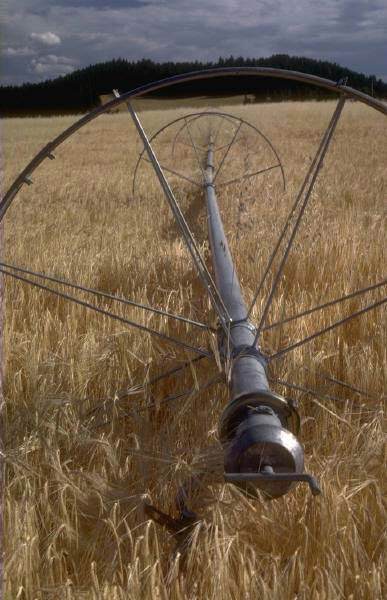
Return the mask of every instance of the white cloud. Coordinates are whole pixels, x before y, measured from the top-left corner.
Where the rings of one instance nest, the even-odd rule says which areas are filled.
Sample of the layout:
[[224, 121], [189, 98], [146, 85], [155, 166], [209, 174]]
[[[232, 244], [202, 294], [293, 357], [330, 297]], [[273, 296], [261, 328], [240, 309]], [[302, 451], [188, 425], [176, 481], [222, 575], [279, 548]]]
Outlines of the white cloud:
[[59, 56], [51, 54], [44, 56], [30, 60], [29, 72], [39, 76], [54, 77], [67, 74], [72, 72], [78, 63], [78, 61], [65, 56]]
[[23, 57], [30, 56], [35, 54], [34, 50], [26, 46], [22, 46], [24, 47], [7, 47], [3, 49], [3, 54], [4, 56], [15, 57]]
[[44, 45], [50, 46], [57, 45], [61, 43], [61, 38], [56, 34], [49, 31], [41, 33], [31, 33], [30, 36], [31, 39], [41, 42]]
[[48, 64], [56, 65], [59, 64], [74, 65], [78, 63], [78, 61], [74, 59], [64, 56], [59, 56], [52, 54], [50, 54], [40, 58], [40, 60], [43, 60]]

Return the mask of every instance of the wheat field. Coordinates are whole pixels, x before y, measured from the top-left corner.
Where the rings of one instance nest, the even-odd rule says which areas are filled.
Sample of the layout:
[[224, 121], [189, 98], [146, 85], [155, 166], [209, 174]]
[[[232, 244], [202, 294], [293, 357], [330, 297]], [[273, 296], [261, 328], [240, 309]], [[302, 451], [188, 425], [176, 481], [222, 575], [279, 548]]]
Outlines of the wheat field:
[[[193, 352], [2, 275], [3, 497], [3, 597], [7, 599], [248, 599], [277, 600], [382, 599], [387, 596], [386, 531], [386, 308], [377, 308], [271, 362], [270, 375], [316, 391], [310, 394], [276, 385], [273, 389], [298, 401], [306, 469], [318, 478], [324, 493], [314, 498], [302, 484], [277, 501], [246, 498], [233, 486], [220, 483], [218, 422], [228, 394], [216, 360], [204, 359], [150, 386], [147, 381], [196, 357]], [[33, 174], [33, 186], [24, 186], [4, 218], [2, 232], [2, 260], [189, 317], [216, 327], [216, 321], [151, 169], [145, 162], [139, 169], [134, 196], [131, 191], [133, 168], [141, 147], [127, 113], [100, 116], [58, 148], [56, 160], [46, 162]], [[358, 103], [347, 102], [268, 317], [269, 323], [384, 279], [386, 259], [387, 119]], [[279, 169], [219, 189], [219, 203], [246, 301], [250, 301], [280, 230], [334, 108], [333, 101], [225, 106], [224, 110], [245, 118], [270, 138], [283, 162], [287, 188], [283, 190]], [[69, 117], [3, 120], [3, 190], [43, 145], [75, 120]], [[201, 520], [183, 541], [146, 517], [144, 500], [173, 515], [176, 491], [199, 464], [208, 470], [208, 486], [195, 501]], [[51, 283], [52, 287], [207, 350], [216, 351], [215, 334], [165, 317]], [[268, 355], [383, 297], [384, 288], [263, 333], [262, 346]], [[202, 192], [171, 175], [170, 179], [204, 255], [210, 262]], [[266, 145], [249, 130], [225, 162], [224, 181], [272, 159]], [[187, 142], [171, 157], [174, 128], [162, 135], [154, 146], [164, 164], [201, 176]], [[144, 126], [149, 134], [188, 111], [186, 107], [144, 112]], [[275, 269], [253, 309], [252, 320], [258, 323]], [[206, 121], [191, 128], [200, 137]], [[348, 382], [354, 389], [343, 387], [328, 378]], [[164, 400], [187, 389], [188, 395]]]

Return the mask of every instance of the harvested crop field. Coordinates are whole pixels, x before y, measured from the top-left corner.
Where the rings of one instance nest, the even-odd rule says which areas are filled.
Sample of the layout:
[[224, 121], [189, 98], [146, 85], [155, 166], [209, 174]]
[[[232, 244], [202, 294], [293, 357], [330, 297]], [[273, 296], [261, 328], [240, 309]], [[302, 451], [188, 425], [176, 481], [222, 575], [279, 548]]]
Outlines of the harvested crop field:
[[[219, 382], [218, 361], [205, 358], [175, 375], [144, 386], [150, 379], [195, 357], [194, 352], [4, 275], [2, 279], [3, 471], [3, 597], [9, 599], [124, 599], [128, 598], [324, 600], [342, 598], [381, 600], [387, 596], [386, 491], [386, 312], [384, 304], [270, 362], [270, 377], [302, 386], [304, 391], [273, 384], [274, 390], [298, 401], [307, 471], [319, 478], [323, 494], [314, 498], [303, 484], [276, 501], [246, 498], [234, 487], [220, 482], [218, 420], [228, 397], [225, 382]], [[142, 162], [132, 196], [132, 174], [141, 145], [128, 114], [122, 112], [100, 116], [59, 147], [55, 161], [46, 160], [33, 176], [33, 186], [24, 185], [3, 220], [1, 260], [217, 326], [216, 321], [150, 165]], [[268, 324], [382, 280], [386, 266], [387, 118], [357, 103], [347, 102], [268, 316]], [[224, 111], [245, 118], [269, 137], [282, 161], [287, 182], [284, 192], [279, 169], [219, 188], [218, 200], [247, 304], [251, 301], [266, 263], [335, 106], [333, 101], [225, 106]], [[76, 119], [68, 117], [3, 120], [3, 191], [42, 146]], [[198, 464], [207, 464], [208, 487], [195, 501], [202, 519], [187, 539], [175, 537], [144, 514], [144, 500], [173, 515], [176, 491]], [[269, 355], [386, 296], [383, 287], [263, 333], [261, 345]], [[141, 309], [46, 282], [93, 305], [215, 353], [216, 335]], [[203, 195], [191, 185], [169, 176], [201, 250], [210, 266]], [[267, 148], [248, 132], [225, 160], [225, 181], [244, 171], [267, 165]], [[160, 137], [154, 148], [166, 166], [199, 176], [191, 148], [170, 155], [176, 128]], [[144, 110], [143, 123], [149, 134], [190, 110]], [[267, 280], [251, 315], [257, 324], [274, 275]]]

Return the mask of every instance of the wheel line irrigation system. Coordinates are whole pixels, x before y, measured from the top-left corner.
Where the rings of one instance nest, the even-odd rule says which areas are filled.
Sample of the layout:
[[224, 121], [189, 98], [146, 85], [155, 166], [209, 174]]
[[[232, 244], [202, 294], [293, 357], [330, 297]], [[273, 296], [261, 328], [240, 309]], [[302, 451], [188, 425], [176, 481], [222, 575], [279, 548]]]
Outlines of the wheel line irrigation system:
[[[319, 485], [313, 476], [303, 472], [304, 464], [303, 449], [297, 438], [299, 422], [297, 411], [292, 403], [270, 389], [267, 367], [268, 361], [279, 358], [288, 352], [386, 302], [387, 298], [372, 303], [308, 337], [298, 341], [270, 356], [265, 356], [259, 348], [260, 332], [287, 320], [265, 327], [265, 322], [289, 254], [311, 197], [314, 186], [347, 99], [355, 99], [387, 116], [387, 105], [345, 85], [302, 73], [266, 68], [226, 68], [184, 74], [146, 85], [121, 95], [115, 90], [115, 98], [84, 116], [49, 143], [34, 157], [13, 182], [0, 204], [0, 221], [23, 184], [31, 184], [33, 171], [47, 158], [54, 159], [54, 151], [61, 143], [86, 124], [122, 103], [126, 103], [130, 115], [144, 147], [135, 169], [135, 177], [141, 159], [151, 163], [196, 269], [218, 319], [217, 344], [225, 378], [229, 383], [229, 399], [220, 418], [220, 439], [224, 454], [224, 480], [238, 486], [246, 493], [253, 494], [259, 490], [272, 499], [287, 493], [296, 482], [308, 483], [313, 494], [320, 493]], [[282, 78], [318, 86], [339, 94], [338, 101], [273, 251], [250, 306], [245, 307], [241, 288], [229, 248], [217, 202], [216, 178], [242, 125], [252, 127], [256, 134], [262, 136], [279, 162], [271, 168], [280, 167], [284, 184], [284, 173], [281, 161], [271, 142], [254, 126], [227, 113], [207, 112], [190, 114], [172, 121], [148, 138], [130, 100], [174, 85], [208, 78], [246, 76]], [[150, 143], [169, 126], [184, 120], [202, 177], [201, 187], [205, 198], [213, 276], [207, 266], [165, 175], [164, 169], [197, 186], [191, 178], [161, 165]], [[92, 293], [97, 291], [7, 263], [0, 263], [1, 273], [50, 292], [133, 326], [211, 359], [211, 353], [93, 306], [26, 277], [28, 275]], [[192, 120], [205, 117], [235, 120], [235, 129], [219, 167], [215, 168], [216, 143], [214, 131], [210, 128], [205, 143], [205, 157], [201, 159], [189, 126]], [[285, 246], [257, 327], [250, 320], [251, 311], [283, 242]], [[198, 484], [196, 480], [183, 485], [178, 495], [179, 519], [174, 523], [174, 527], [198, 520], [190, 510], [188, 490]], [[184, 320], [187, 325], [211, 329], [205, 324], [121, 298], [99, 292], [111, 299], [130, 304], [176, 319]], [[385, 280], [372, 286], [368, 286], [310, 310], [317, 310], [386, 285]], [[147, 513], [157, 520], [171, 525], [170, 517], [149, 504]]]

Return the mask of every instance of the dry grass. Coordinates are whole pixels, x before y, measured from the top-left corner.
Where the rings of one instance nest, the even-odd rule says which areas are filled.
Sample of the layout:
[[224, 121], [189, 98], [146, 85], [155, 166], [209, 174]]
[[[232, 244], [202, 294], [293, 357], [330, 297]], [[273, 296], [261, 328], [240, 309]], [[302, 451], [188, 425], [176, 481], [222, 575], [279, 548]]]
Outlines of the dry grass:
[[[316, 500], [303, 486], [273, 503], [245, 500], [232, 486], [214, 485], [208, 490], [204, 524], [195, 530], [188, 551], [182, 557], [168, 533], [145, 518], [142, 503], [145, 496], [172, 513], [174, 493], [200, 451], [209, 453], [217, 444], [217, 422], [227, 396], [223, 384], [164, 405], [158, 401], [174, 391], [201, 384], [217, 374], [217, 366], [204, 360], [178, 379], [165, 379], [151, 390], [119, 400], [115, 393], [183, 361], [188, 356], [175, 347], [45, 293], [3, 278], [3, 448], [5, 457], [3, 481], [4, 599], [152, 598], [379, 599], [386, 598], [386, 457], [385, 425], [386, 345], [385, 311], [381, 308], [288, 354], [271, 368], [276, 376], [339, 396], [341, 403], [295, 393], [299, 400], [307, 468], [320, 479], [324, 495]], [[6, 217], [3, 229], [3, 260], [24, 265], [203, 320], [209, 320], [207, 302], [174, 227], [157, 184], [145, 167], [141, 173], [135, 199], [130, 199], [131, 172], [139, 147], [127, 114], [102, 116], [59, 148], [57, 160], [44, 164], [34, 176], [34, 186], [22, 190]], [[268, 320], [296, 312], [382, 278], [385, 262], [387, 123], [382, 116], [356, 104], [347, 105]], [[285, 165], [288, 187], [283, 195], [278, 174], [235, 186], [219, 197], [241, 281], [249, 299], [334, 104], [314, 102], [232, 107], [232, 112], [245, 116], [270, 136]], [[24, 164], [44, 144], [73, 120], [67, 118], [4, 121], [4, 189]], [[269, 352], [310, 333], [366, 303], [358, 299], [264, 336], [263, 345]], [[97, 304], [196, 344], [211, 346], [213, 339], [185, 325], [99, 300]], [[206, 253], [201, 194], [187, 194], [181, 189], [182, 203]], [[176, 111], [147, 111], [144, 124], [151, 132], [180, 113]], [[327, 383], [321, 377], [327, 373], [369, 391], [368, 399]], [[243, 154], [236, 150], [228, 175], [244, 167]], [[164, 160], [168, 161], [166, 137], [157, 147]], [[183, 151], [177, 161], [181, 168], [192, 163]], [[257, 320], [264, 301], [259, 299], [253, 316]]]

